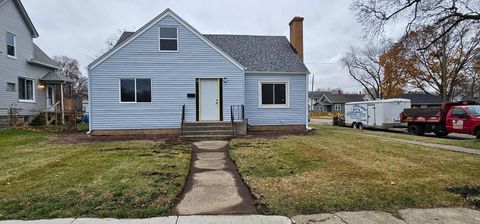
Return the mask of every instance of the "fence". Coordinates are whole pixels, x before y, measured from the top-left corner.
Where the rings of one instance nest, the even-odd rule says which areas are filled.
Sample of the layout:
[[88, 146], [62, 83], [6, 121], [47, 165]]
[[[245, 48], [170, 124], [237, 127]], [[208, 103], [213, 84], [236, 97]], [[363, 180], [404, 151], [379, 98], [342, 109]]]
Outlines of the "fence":
[[16, 128], [29, 125], [34, 126], [41, 126], [60, 125], [64, 126], [60, 130], [67, 131], [75, 131], [79, 130], [77, 124], [82, 120], [83, 116], [83, 112], [76, 109], [76, 107], [72, 107], [73, 110], [63, 110], [63, 114], [61, 110], [55, 110], [51, 111], [47, 110], [43, 110], [28, 109], [11, 107], [9, 108], [0, 108], [0, 128]]

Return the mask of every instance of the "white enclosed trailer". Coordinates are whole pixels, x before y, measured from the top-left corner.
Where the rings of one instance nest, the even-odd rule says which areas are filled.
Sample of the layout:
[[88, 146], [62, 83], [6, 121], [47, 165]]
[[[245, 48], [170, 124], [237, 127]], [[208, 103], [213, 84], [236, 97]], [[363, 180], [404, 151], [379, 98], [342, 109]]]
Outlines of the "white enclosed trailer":
[[406, 99], [395, 98], [397, 99], [392, 99], [372, 101], [367, 101], [346, 103], [345, 108], [345, 125], [356, 128], [361, 128], [365, 127], [372, 128], [378, 128], [385, 129], [404, 126], [400, 121], [400, 114], [404, 109], [411, 108], [411, 100]]

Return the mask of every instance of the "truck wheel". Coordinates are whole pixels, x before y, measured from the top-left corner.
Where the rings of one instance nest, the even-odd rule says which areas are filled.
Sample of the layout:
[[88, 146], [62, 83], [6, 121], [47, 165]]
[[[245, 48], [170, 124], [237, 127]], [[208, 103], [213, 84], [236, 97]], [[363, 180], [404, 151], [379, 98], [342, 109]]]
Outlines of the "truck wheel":
[[363, 129], [364, 128], [362, 123], [358, 123], [357, 126], [358, 129]]
[[412, 135], [418, 135], [420, 136], [424, 134], [424, 131], [422, 127], [417, 125], [412, 125], [408, 127], [408, 133]]
[[353, 123], [352, 126], [353, 129], [357, 129], [358, 128], [357, 123]]

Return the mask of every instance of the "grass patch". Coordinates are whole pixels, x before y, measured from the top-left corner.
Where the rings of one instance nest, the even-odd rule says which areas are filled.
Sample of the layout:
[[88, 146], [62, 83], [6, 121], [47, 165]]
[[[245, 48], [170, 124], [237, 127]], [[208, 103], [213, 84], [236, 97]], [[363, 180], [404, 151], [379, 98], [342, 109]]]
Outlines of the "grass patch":
[[73, 144], [48, 144], [48, 134], [18, 130], [0, 131], [0, 219], [34, 219], [72, 217], [96, 217], [139, 218], [168, 215], [176, 197], [183, 187], [188, 172], [190, 160], [190, 147], [186, 145], [149, 141], [136, 141], [101, 143]]
[[323, 127], [315, 126], [316, 128], [320, 128], [325, 129], [332, 128], [335, 130], [340, 130], [344, 132], [355, 133], [360, 133], [376, 135], [386, 137], [402, 139], [407, 140], [421, 141], [423, 142], [441, 144], [457, 146], [469, 148], [480, 149], [480, 140], [476, 139], [461, 139], [450, 137], [437, 137], [433, 135], [419, 136], [411, 135], [400, 133], [395, 133], [382, 131], [368, 130], [366, 129], [360, 130], [349, 128], [345, 128], [339, 129], [336, 127]]
[[394, 212], [404, 208], [423, 208], [472, 205], [461, 195], [448, 191], [451, 187], [472, 186], [480, 186], [480, 157], [471, 155], [430, 148], [404, 143], [384, 141], [376, 138], [337, 131], [343, 128], [319, 126], [315, 134], [303, 136], [287, 136], [276, 139], [271, 138], [237, 139], [231, 142], [230, 153], [237, 164], [241, 174], [260, 204], [260, 212], [266, 214], [292, 215], [342, 211], [369, 210], [379, 210]]

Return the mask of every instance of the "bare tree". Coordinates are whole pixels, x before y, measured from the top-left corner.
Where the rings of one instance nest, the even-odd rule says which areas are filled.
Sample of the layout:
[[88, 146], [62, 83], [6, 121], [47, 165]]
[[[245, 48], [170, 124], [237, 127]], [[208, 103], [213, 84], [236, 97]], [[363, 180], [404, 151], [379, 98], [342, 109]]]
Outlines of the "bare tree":
[[426, 27], [420, 31], [410, 33], [408, 39], [406, 36], [401, 42], [405, 50], [404, 55], [411, 68], [408, 69], [410, 82], [413, 86], [427, 93], [441, 96], [445, 101], [450, 100], [459, 95], [464, 85], [468, 80], [468, 68], [472, 68], [475, 58], [479, 55], [480, 37], [480, 30], [471, 30], [469, 24], [464, 24], [455, 28], [440, 39], [432, 44], [428, 49], [422, 50], [418, 50], [419, 47], [423, 46], [429, 42], [433, 36], [437, 36], [445, 30], [438, 30], [432, 27]]
[[374, 99], [383, 99], [382, 84], [383, 76], [384, 72], [379, 60], [380, 56], [384, 53], [384, 49], [380, 47], [373, 45], [367, 45], [367, 47], [360, 49], [352, 47], [346, 52], [341, 59], [341, 62], [348, 71], [351, 77], [362, 85], [369, 96]]
[[78, 61], [75, 59], [70, 58], [66, 56], [56, 56], [52, 58], [59, 66], [58, 72], [63, 75], [73, 80], [75, 82], [71, 86], [67, 86], [66, 97], [73, 99], [86, 99], [88, 96], [88, 89], [87, 85], [88, 83], [88, 79], [81, 72]]
[[424, 46], [420, 46], [421, 50], [429, 47], [434, 43], [438, 41], [444, 36], [449, 34], [454, 28], [464, 24], [468, 24], [473, 27], [477, 27], [480, 22], [480, 1], [476, 0], [355, 0], [352, 5], [352, 9], [357, 12], [357, 20], [362, 23], [365, 31], [369, 34], [377, 35], [383, 32], [386, 25], [393, 23], [402, 23], [402, 26], [405, 26], [405, 33], [409, 35], [411, 31], [419, 30], [420, 27], [428, 26], [441, 31], [430, 37], [429, 41], [426, 42]]

